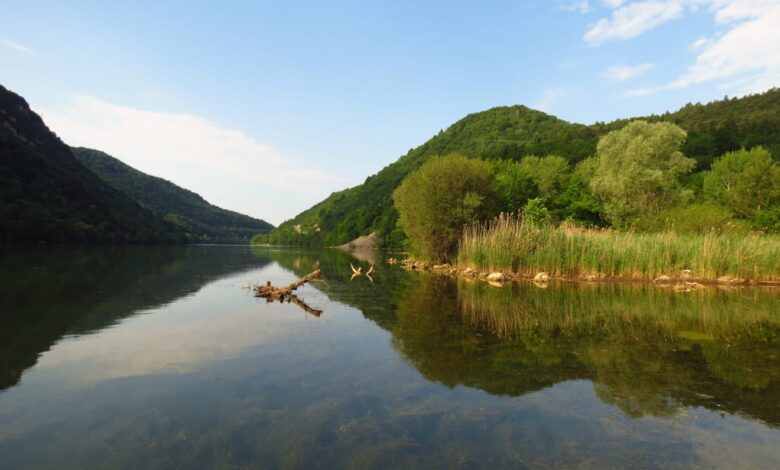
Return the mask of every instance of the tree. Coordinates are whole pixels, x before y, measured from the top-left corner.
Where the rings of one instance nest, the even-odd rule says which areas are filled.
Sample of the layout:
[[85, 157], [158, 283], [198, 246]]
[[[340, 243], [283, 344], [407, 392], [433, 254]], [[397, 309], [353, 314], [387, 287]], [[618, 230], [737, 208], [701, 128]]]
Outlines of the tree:
[[524, 221], [533, 224], [539, 224], [545, 222], [549, 219], [549, 213], [542, 199], [538, 198], [533, 198], [528, 201], [524, 207], [522, 212]]
[[501, 203], [502, 209], [507, 212], [516, 212], [522, 209], [522, 208], [529, 199], [536, 197], [539, 193], [538, 187], [532, 175], [524, 168], [513, 160], [498, 160], [491, 163], [491, 169], [495, 179], [495, 188]]
[[695, 164], [694, 159], [686, 158], [680, 150], [686, 138], [686, 132], [672, 123], [662, 122], [651, 124], [644, 121], [633, 121], [620, 130], [610, 132], [600, 139], [597, 148], [598, 165], [591, 183], [593, 191], [602, 198], [607, 216], [615, 226], [622, 227], [629, 225], [632, 219], [646, 215], [656, 214], [662, 209], [684, 198], [685, 194], [679, 183], [679, 177], [691, 171]]
[[416, 255], [439, 261], [445, 261], [455, 253], [460, 235], [464, 226], [493, 215], [496, 201], [493, 178], [490, 172], [490, 166], [485, 162], [455, 155], [434, 158], [409, 175], [393, 193], [393, 198], [399, 213], [399, 222], [409, 238], [412, 250]]
[[766, 148], [757, 147], [750, 150], [740, 150], [726, 153], [713, 163], [711, 171], [706, 174], [703, 185], [704, 192], [708, 197], [732, 210], [737, 215], [746, 218], [751, 218], [758, 212], [780, 202], [780, 167], [773, 159], [771, 154]]
[[569, 165], [566, 159], [559, 156], [551, 155], [543, 157], [529, 156], [523, 158], [520, 162], [520, 167], [524, 169], [532, 176], [538, 187], [540, 196], [549, 202], [555, 198], [565, 185], [566, 181], [570, 172]]
[[604, 217], [604, 209], [602, 201], [591, 189], [590, 182], [593, 177], [598, 166], [598, 160], [592, 157], [581, 161], [576, 166], [563, 189], [553, 202], [553, 216], [561, 220], [566, 219], [590, 225], [604, 226], [607, 222]]

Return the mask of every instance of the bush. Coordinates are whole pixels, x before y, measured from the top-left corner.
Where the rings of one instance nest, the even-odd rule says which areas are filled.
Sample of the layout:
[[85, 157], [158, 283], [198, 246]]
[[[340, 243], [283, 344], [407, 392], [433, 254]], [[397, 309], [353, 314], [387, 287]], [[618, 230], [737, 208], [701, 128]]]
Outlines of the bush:
[[750, 224], [743, 220], [735, 219], [733, 213], [725, 207], [709, 203], [696, 203], [687, 205], [669, 208], [662, 211], [656, 216], [643, 219], [637, 224], [637, 229], [644, 231], [656, 232], [671, 231], [688, 234], [705, 234], [710, 232], [723, 233], [746, 233], [750, 231]]
[[494, 213], [496, 202], [493, 179], [488, 163], [455, 155], [432, 159], [406, 178], [394, 192], [393, 197], [399, 213], [399, 222], [409, 238], [410, 247], [415, 255], [429, 259], [444, 261], [454, 254], [464, 225], [489, 217]]
[[704, 192], [715, 201], [743, 217], [750, 218], [758, 211], [763, 210], [780, 203], [780, 165], [773, 161], [772, 155], [767, 149], [759, 147], [749, 150], [742, 150], [726, 153], [712, 164], [712, 170], [706, 174], [703, 184]]
[[541, 198], [533, 198], [527, 202], [523, 209], [523, 220], [532, 224], [538, 224], [546, 222], [549, 218], [549, 213]]

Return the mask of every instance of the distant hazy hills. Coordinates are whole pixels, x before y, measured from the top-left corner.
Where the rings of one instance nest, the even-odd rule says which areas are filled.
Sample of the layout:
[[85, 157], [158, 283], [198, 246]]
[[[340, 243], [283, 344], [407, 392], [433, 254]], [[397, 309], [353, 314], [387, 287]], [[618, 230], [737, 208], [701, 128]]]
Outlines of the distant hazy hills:
[[247, 242], [250, 235], [273, 228], [268, 223], [212, 206], [196, 194], [178, 187], [169, 182], [141, 173], [104, 154], [86, 149], [78, 149], [80, 159], [94, 169], [95, 173], [76, 158], [70, 148], [48, 129], [41, 118], [32, 111], [22, 97], [0, 86], [0, 243], [40, 241], [55, 242]]
[[189, 238], [198, 241], [225, 242], [248, 242], [253, 235], [270, 231], [274, 226], [264, 221], [220, 208], [209, 203], [196, 193], [180, 187], [167, 180], [143, 173], [125, 164], [119, 160], [103, 152], [86, 148], [72, 148], [72, 152], [79, 161], [110, 185], [128, 195], [186, 233]]
[[[406, 176], [434, 156], [457, 153], [470, 157], [492, 160], [506, 158], [518, 159], [528, 155], [559, 155], [574, 163], [594, 154], [599, 137], [628, 123], [630, 119], [587, 125], [571, 123], [522, 105], [496, 108], [468, 115], [366, 180], [363, 184], [331, 195], [325, 200], [280, 225], [269, 237], [271, 242], [330, 246], [343, 244], [359, 236], [377, 231], [391, 243], [398, 242], [399, 234], [396, 228], [397, 214], [391, 198], [392, 192]], [[713, 159], [727, 151], [759, 145], [767, 146], [776, 158], [780, 157], [780, 89], [773, 89], [761, 94], [722, 100], [706, 104], [689, 104], [675, 112], [636, 118], [651, 121], [671, 121], [688, 131], [688, 138], [683, 150], [686, 155], [697, 159], [697, 171], [708, 169]]]

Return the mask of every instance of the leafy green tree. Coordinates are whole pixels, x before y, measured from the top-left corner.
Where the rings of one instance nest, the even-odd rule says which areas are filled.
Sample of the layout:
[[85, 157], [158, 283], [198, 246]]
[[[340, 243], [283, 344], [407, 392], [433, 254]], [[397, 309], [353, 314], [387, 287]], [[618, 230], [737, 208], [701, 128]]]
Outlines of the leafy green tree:
[[615, 226], [624, 227], [637, 217], [655, 214], [662, 209], [684, 198], [685, 194], [679, 182], [679, 177], [691, 171], [695, 164], [693, 159], [686, 158], [680, 150], [686, 139], [686, 132], [675, 124], [663, 122], [651, 124], [644, 121], [633, 121], [622, 129], [609, 133], [600, 139], [597, 148], [598, 165], [590, 185], [595, 193], [603, 199], [606, 215]]
[[562, 191], [554, 200], [552, 214], [556, 218], [560, 220], [567, 219], [588, 225], [605, 226], [607, 222], [604, 216], [604, 209], [602, 201], [593, 191], [590, 186], [590, 181], [593, 177], [598, 166], [598, 159], [590, 157], [580, 162], [575, 168]]
[[549, 219], [549, 213], [542, 199], [538, 198], [533, 198], [527, 202], [522, 211], [524, 220], [530, 223], [535, 224], [543, 223]]
[[492, 216], [496, 205], [496, 196], [494, 190], [494, 183], [489, 164], [480, 160], [469, 159], [458, 155], [452, 155], [432, 159], [407, 177], [393, 193], [393, 198], [399, 213], [399, 222], [409, 238], [413, 252], [419, 256], [440, 261], [444, 261], [454, 254], [464, 225]]
[[495, 179], [495, 188], [501, 204], [502, 210], [515, 213], [521, 209], [529, 199], [539, 196], [539, 189], [531, 173], [526, 169], [513, 160], [498, 160], [491, 163], [491, 170]]
[[766, 148], [757, 147], [750, 150], [744, 149], [726, 153], [713, 163], [711, 171], [706, 174], [703, 185], [704, 193], [717, 202], [727, 207], [740, 217], [751, 218], [758, 212], [780, 203], [780, 165], [773, 161], [772, 155]]
[[559, 156], [552, 155], [543, 157], [529, 156], [525, 157], [520, 160], [520, 166], [532, 176], [539, 189], [539, 195], [547, 201], [552, 201], [559, 193], [565, 185], [567, 179], [570, 172], [567, 160]]
[[770, 233], [780, 233], [780, 205], [776, 205], [768, 209], [757, 210], [752, 219], [752, 223], [754, 228]]

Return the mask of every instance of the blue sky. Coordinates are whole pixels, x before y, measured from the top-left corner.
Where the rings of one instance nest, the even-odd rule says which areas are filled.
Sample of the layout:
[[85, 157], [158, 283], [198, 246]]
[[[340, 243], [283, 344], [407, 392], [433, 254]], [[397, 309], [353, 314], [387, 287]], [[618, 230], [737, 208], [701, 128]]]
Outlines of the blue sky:
[[526, 104], [571, 121], [588, 123], [676, 109], [685, 104], [764, 90], [780, 84], [780, 0], [411, 1], [297, 2], [161, 2], [0, 1], [0, 83], [24, 96], [67, 143], [99, 148], [146, 172], [166, 178], [195, 191], [213, 203], [277, 223], [318, 202], [332, 191], [355, 185], [466, 114], [499, 105]]

